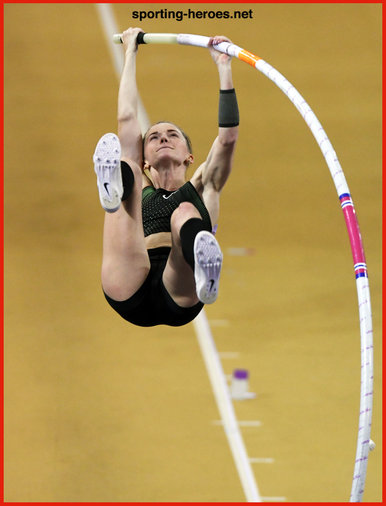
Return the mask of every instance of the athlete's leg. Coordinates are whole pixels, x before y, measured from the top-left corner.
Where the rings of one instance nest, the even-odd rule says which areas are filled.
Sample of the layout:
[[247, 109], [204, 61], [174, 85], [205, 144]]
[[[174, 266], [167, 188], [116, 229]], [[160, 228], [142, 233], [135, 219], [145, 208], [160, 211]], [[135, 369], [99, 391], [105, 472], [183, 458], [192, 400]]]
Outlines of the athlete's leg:
[[200, 218], [200, 214], [193, 204], [184, 201], [173, 213], [171, 219], [172, 243], [172, 248], [163, 273], [163, 282], [166, 289], [175, 302], [182, 307], [191, 307], [199, 301], [196, 292], [196, 288], [193, 269], [187, 262], [184, 257], [181, 245], [180, 231], [185, 222], [192, 218]]
[[174, 212], [171, 219], [172, 241], [172, 248], [163, 275], [163, 283], [168, 292], [176, 303], [183, 307], [191, 307], [199, 301], [206, 303], [211, 303], [217, 298], [218, 282], [221, 268], [222, 256], [218, 243], [212, 234], [207, 231], [199, 213], [193, 204], [184, 201]]
[[[137, 164], [129, 160], [123, 160], [122, 167], [122, 171], [133, 171], [122, 175], [123, 182], [128, 181], [132, 188], [123, 188], [123, 200], [115, 212], [110, 211], [106, 212], [104, 224], [103, 243], [102, 279], [102, 288], [110, 298], [119, 301], [128, 299], [136, 292], [145, 280], [150, 268], [150, 264], [146, 249], [142, 221], [141, 201], [142, 191], [142, 171]], [[121, 170], [121, 166], [119, 162], [111, 166], [111, 174], [101, 181], [101, 176], [98, 176], [98, 185], [101, 193], [106, 185], [107, 191], [111, 193], [112, 189], [109, 184], [105, 185], [104, 181], [111, 180], [112, 184], [119, 178], [109, 176]], [[98, 143], [94, 160], [97, 174], [98, 156]], [[101, 204], [104, 201], [102, 193]], [[108, 153], [103, 155], [108, 158]]]
[[103, 244], [102, 279], [102, 286], [105, 293], [111, 298], [118, 301], [127, 300], [138, 290], [146, 278], [150, 268], [150, 264], [145, 244], [142, 222], [141, 205], [141, 191], [142, 187], [141, 178], [139, 178], [139, 185], [136, 183], [131, 196], [123, 202], [117, 212], [111, 214], [106, 212], [104, 225]]

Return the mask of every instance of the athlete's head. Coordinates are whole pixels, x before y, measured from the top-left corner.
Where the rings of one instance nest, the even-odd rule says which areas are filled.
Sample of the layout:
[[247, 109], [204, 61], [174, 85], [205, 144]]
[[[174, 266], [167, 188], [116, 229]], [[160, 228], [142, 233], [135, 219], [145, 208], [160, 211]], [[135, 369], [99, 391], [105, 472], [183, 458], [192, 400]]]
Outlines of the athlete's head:
[[143, 140], [143, 156], [145, 161], [156, 168], [159, 163], [166, 158], [171, 159], [177, 163], [184, 164], [187, 168], [193, 160], [192, 147], [190, 139], [182, 129], [173, 123], [165, 121], [159, 121], [151, 126], [144, 135]]

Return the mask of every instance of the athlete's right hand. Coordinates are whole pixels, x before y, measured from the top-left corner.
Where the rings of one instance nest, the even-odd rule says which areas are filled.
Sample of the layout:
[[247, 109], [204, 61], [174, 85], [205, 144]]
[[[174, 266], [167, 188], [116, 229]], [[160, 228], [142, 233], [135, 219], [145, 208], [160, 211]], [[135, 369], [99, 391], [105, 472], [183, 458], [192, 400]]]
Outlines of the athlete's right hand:
[[132, 27], [129, 28], [123, 32], [121, 36], [125, 52], [130, 52], [135, 53], [138, 49], [138, 45], [136, 41], [137, 39], [138, 33], [142, 32], [144, 31], [140, 28], [131, 28]]

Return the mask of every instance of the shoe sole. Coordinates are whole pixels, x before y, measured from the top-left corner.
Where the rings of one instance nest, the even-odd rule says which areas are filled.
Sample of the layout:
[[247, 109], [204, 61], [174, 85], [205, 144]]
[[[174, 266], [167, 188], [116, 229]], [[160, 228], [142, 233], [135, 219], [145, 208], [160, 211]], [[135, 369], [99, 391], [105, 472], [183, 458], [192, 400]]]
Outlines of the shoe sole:
[[94, 168], [97, 178], [97, 186], [98, 186], [100, 202], [105, 211], [112, 213], [119, 209], [123, 192], [121, 173], [115, 169], [120, 168], [121, 148], [118, 137], [114, 133], [109, 133], [102, 136], [98, 142], [93, 156]]
[[219, 244], [212, 233], [205, 231], [197, 233], [194, 244], [195, 266], [195, 271], [196, 289], [197, 295], [200, 301], [205, 304], [212, 304], [217, 298], [219, 281], [223, 257]]

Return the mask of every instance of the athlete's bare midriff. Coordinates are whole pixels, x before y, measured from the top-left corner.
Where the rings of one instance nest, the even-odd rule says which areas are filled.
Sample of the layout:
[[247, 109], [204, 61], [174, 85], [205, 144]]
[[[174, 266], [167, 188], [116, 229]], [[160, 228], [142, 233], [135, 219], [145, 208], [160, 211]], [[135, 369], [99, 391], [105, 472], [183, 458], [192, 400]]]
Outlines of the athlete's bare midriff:
[[158, 232], [160, 233], [155, 233], [145, 237], [145, 241], [146, 249], [150, 249], [162, 247], [171, 247], [172, 245], [172, 239], [171, 232]]

